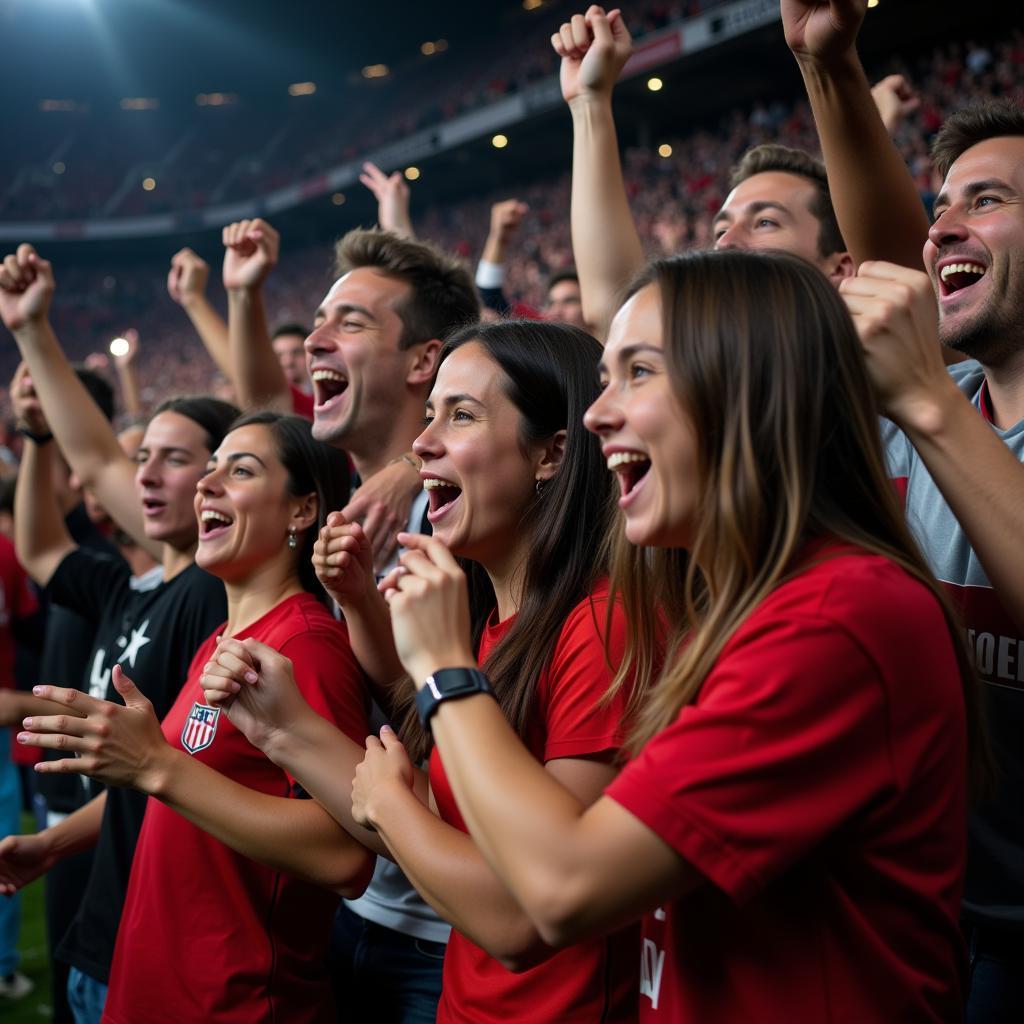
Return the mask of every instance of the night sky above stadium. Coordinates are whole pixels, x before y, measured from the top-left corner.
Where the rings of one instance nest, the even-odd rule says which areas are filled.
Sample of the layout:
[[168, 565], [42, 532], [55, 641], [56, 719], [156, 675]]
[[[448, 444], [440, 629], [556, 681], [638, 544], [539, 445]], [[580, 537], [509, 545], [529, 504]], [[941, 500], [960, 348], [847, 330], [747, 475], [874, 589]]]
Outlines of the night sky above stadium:
[[466, 47], [527, 17], [519, 0], [488, 0], [484, 3], [461, 0], [384, 0], [319, 2], [315, 0], [0, 0], [0, 32], [4, 53], [2, 72], [9, 94], [30, 103], [46, 97], [98, 100], [131, 96], [157, 96], [163, 103], [190, 102], [195, 94], [208, 91], [274, 93], [294, 82], [310, 80], [335, 89], [358, 78], [363, 67], [381, 62], [397, 70], [406, 62], [423, 59], [419, 48], [426, 42], [444, 38], [452, 49]]

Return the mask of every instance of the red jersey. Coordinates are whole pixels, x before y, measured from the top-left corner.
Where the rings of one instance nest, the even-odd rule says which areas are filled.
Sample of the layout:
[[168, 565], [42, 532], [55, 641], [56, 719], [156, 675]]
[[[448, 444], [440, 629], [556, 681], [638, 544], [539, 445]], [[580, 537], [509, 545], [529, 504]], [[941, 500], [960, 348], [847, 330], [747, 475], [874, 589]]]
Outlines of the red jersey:
[[[13, 543], [5, 536], [0, 533], [0, 687], [15, 688], [15, 665], [16, 653], [13, 626], [14, 620], [26, 618], [38, 612], [38, 602], [27, 575], [18, 561]], [[15, 764], [30, 765], [42, 760], [42, 752], [39, 748], [23, 746], [15, 743], [10, 745], [10, 761]]]
[[930, 592], [889, 561], [848, 548], [822, 549], [816, 562], [774, 590], [727, 643], [694, 704], [684, 708], [606, 790], [611, 796], [674, 848], [712, 883], [644, 918], [640, 1018], [646, 1022], [827, 1022], [837, 1024], [960, 1020], [965, 966], [958, 917], [966, 854], [966, 739], [961, 681], [945, 618]]
[[[601, 939], [583, 942], [554, 954], [547, 961], [524, 972], [513, 973], [453, 928], [444, 961], [443, 984], [437, 1019], [440, 1024], [595, 1024], [623, 1024], [636, 1021], [638, 930], [630, 928]], [[608, 704], [598, 704], [614, 677], [604, 653], [608, 587], [604, 582], [569, 614], [550, 661], [539, 682], [526, 744], [540, 762], [618, 751], [624, 739], [622, 719], [629, 693], [621, 690]], [[430, 758], [430, 785], [441, 819], [467, 833], [436, 748]], [[481, 665], [514, 622], [513, 618], [486, 627], [477, 655]], [[621, 661], [625, 643], [625, 616], [616, 609], [609, 646], [613, 665]]]
[[291, 397], [292, 413], [311, 421], [314, 419], [314, 399], [313, 395], [302, 391], [293, 385], [288, 385]]
[[[330, 928], [337, 900], [328, 892], [252, 861], [234, 851], [155, 799], [150, 799], [138, 841], [114, 955], [104, 1021], [110, 1024], [253, 1024], [262, 1020], [304, 1024], [334, 1022], [334, 1013], [325, 966]], [[302, 594], [287, 599], [236, 636], [257, 638], [293, 660], [296, 683], [311, 706], [361, 745], [367, 734], [367, 696], [345, 630], [312, 595]], [[181, 693], [161, 725], [167, 741], [251, 789], [283, 797], [294, 795], [294, 781], [246, 740], [222, 711], [206, 706], [199, 678], [216, 645], [216, 631], [197, 651]]]

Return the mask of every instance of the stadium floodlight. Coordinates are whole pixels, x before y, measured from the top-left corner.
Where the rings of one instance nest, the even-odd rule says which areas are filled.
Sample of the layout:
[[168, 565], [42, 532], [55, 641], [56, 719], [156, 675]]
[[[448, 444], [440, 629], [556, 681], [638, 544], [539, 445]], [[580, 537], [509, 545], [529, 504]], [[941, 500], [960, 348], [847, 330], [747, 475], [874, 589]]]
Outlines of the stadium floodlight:
[[128, 340], [123, 337], [116, 337], [110, 342], [109, 347], [110, 354], [115, 357], [121, 357], [128, 354], [130, 347]]
[[646, 84], [648, 89], [653, 92], [660, 91], [663, 87], [663, 80], [656, 76], [649, 78]]
[[156, 180], [152, 177], [145, 177], [142, 182], [142, 188], [146, 191], [153, 191], [156, 187]]
[[404, 174], [407, 180], [414, 181], [420, 177], [420, 170], [414, 166], [410, 166], [405, 169]]
[[494, 135], [491, 141], [494, 148], [499, 149], [505, 148], [508, 144], [508, 137], [501, 133]]
[[303, 82], [294, 83], [288, 86], [288, 92], [292, 97], [311, 95], [316, 92], [316, 86], [314, 82], [307, 81]]
[[332, 204], [338, 206], [342, 205], [346, 202], [346, 198], [344, 194], [340, 192], [335, 192], [331, 197]]
[[660, 145], [658, 148], [658, 153], [660, 157], [667, 158], [671, 156], [673, 151], [672, 146], [666, 143]]

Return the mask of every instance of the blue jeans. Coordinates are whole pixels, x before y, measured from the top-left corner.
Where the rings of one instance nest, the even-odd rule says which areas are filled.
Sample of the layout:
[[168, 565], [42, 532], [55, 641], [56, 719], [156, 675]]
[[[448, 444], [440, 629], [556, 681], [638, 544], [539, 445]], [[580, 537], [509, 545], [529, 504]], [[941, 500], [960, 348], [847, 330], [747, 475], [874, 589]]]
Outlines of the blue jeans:
[[339, 1024], [355, 1021], [372, 1021], [376, 1024], [434, 1024], [440, 995], [445, 944], [415, 938], [366, 920], [340, 903], [332, 934], [330, 968]]
[[86, 974], [75, 967], [70, 967], [67, 989], [68, 1001], [75, 1019], [75, 1024], [99, 1024], [102, 1016], [107, 995], [108, 986]]
[[1008, 931], [970, 925], [964, 929], [968, 944], [970, 968], [969, 991], [966, 1014], [966, 1024], [1020, 1024], [1024, 1019], [1024, 933]]

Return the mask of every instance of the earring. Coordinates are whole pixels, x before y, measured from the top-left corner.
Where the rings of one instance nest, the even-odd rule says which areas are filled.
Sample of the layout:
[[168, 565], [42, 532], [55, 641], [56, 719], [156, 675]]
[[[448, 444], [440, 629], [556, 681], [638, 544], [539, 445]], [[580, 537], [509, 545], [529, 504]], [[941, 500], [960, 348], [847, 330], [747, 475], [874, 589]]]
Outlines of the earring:
[[546, 482], [538, 478], [535, 481], [535, 490], [537, 495], [541, 495], [543, 491], [544, 486]]
[[290, 526], [288, 532], [287, 545], [291, 550], [295, 550], [297, 547], [297, 543], [296, 530], [294, 526]]

